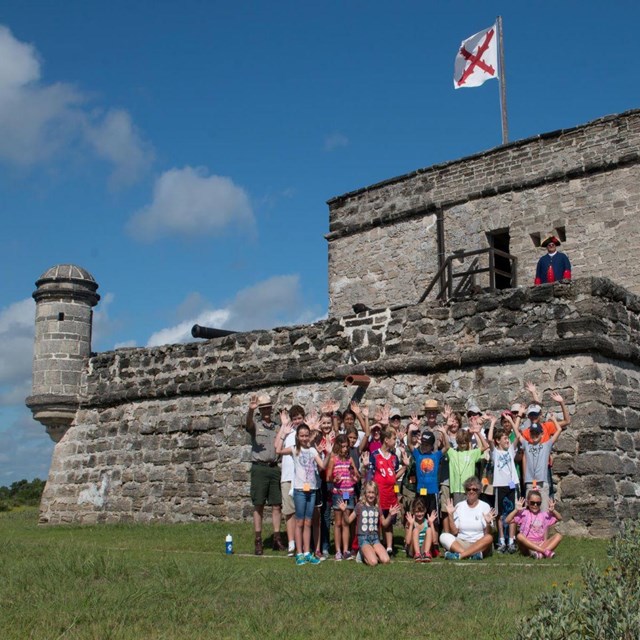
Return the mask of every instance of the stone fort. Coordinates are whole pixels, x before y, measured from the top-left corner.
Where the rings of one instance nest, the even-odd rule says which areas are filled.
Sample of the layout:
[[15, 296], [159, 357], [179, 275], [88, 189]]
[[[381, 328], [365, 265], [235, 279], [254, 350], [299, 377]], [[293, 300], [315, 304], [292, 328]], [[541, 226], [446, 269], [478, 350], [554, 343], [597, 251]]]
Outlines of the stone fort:
[[[525, 380], [538, 384], [545, 407], [555, 407], [548, 395], [556, 389], [566, 398], [573, 420], [556, 445], [554, 472], [566, 528], [575, 534], [609, 536], [621, 519], [638, 515], [640, 502], [640, 259], [640, 109], [519, 141], [476, 155], [419, 170], [329, 200], [329, 317], [314, 324], [232, 334], [204, 341], [151, 348], [130, 348], [97, 354], [91, 352], [92, 308], [99, 302], [98, 285], [89, 271], [73, 265], [54, 266], [37, 279], [33, 390], [26, 403], [56, 443], [39, 519], [47, 524], [219, 520], [250, 518], [248, 438], [242, 428], [249, 396], [263, 390], [271, 395], [277, 408], [299, 403], [308, 407], [332, 396], [346, 406], [354, 391], [343, 383], [347, 375], [365, 374], [372, 378], [362, 400], [371, 404], [388, 402], [404, 417], [420, 410], [425, 399], [432, 396], [462, 411], [470, 401], [496, 413], [524, 394]], [[542, 239], [553, 232], [573, 262], [573, 282], [531, 286]]]

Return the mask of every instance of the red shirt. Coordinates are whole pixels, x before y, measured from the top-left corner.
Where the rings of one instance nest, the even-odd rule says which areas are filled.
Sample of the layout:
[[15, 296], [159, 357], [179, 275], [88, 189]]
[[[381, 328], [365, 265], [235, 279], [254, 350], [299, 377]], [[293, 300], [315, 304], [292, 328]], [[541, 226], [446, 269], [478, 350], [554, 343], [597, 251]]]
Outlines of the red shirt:
[[387, 510], [399, 503], [394, 489], [396, 482], [396, 473], [399, 466], [398, 459], [394, 453], [390, 453], [388, 458], [383, 457], [381, 449], [372, 454], [371, 463], [374, 469], [373, 481], [378, 485], [380, 501], [380, 509]]

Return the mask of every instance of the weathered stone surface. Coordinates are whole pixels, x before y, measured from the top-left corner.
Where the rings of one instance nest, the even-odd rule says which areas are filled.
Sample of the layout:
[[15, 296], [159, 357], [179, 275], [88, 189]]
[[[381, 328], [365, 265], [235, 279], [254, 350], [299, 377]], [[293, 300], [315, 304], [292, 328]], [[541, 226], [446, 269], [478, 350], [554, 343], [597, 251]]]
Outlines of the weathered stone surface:
[[[496, 414], [516, 400], [529, 403], [525, 382], [537, 384], [545, 410], [562, 417], [550, 393], [560, 390], [573, 420], [556, 445], [554, 471], [566, 524], [570, 531], [606, 535], [621, 517], [638, 513], [640, 502], [640, 297], [640, 262], [618, 258], [637, 255], [637, 220], [640, 213], [640, 111], [634, 111], [580, 127], [506, 145], [473, 157], [413, 173], [330, 200], [329, 266], [330, 318], [312, 325], [239, 333], [203, 342], [90, 355], [91, 306], [97, 302], [96, 283], [86, 271], [77, 273], [79, 280], [55, 284], [65, 289], [59, 301], [51, 298], [47, 281], [38, 300], [32, 410], [51, 429], [62, 423], [42, 504], [42, 522], [139, 522], [250, 518], [248, 437], [241, 427], [250, 395], [267, 391], [279, 409], [297, 402], [309, 409], [332, 397], [346, 407], [355, 390], [341, 385], [346, 375], [358, 372], [372, 377], [363, 399], [370, 406], [388, 403], [407, 419], [431, 396], [462, 411], [471, 401]], [[415, 304], [438, 269], [436, 214], [444, 221], [444, 253], [486, 248], [488, 233], [509, 230], [509, 251], [519, 258], [519, 283], [530, 282], [540, 252], [535, 241], [551, 230], [560, 235], [580, 277], [570, 283], [514, 288], [487, 294], [488, 276], [480, 273], [466, 299], [441, 305], [432, 294], [421, 304]], [[352, 305], [359, 302], [374, 310], [352, 315]], [[487, 255], [479, 257], [479, 267], [487, 267]], [[614, 272], [616, 283], [599, 276]]]
[[[330, 200], [329, 266], [330, 316], [348, 313], [355, 300], [373, 308], [416, 302], [438, 271], [435, 210], [441, 212], [445, 229], [444, 250], [446, 255], [488, 247], [487, 232], [509, 230], [509, 253], [518, 257], [518, 279], [521, 284], [531, 282], [540, 251], [533, 240], [560, 228], [566, 236], [563, 246], [575, 265], [574, 272], [591, 276], [614, 273], [617, 285], [596, 284], [578, 294], [605, 295], [625, 305], [628, 290], [640, 295], [640, 262], [632, 260], [619, 261], [619, 255], [634, 255], [637, 250], [637, 219], [640, 208], [636, 185], [640, 182], [640, 111], [636, 110], [570, 129], [505, 145], [477, 155], [426, 168], [348, 193]], [[563, 285], [537, 287], [528, 300], [543, 303], [555, 298], [574, 295]], [[517, 295], [505, 301], [508, 307], [517, 309], [522, 302]], [[476, 286], [487, 287], [487, 274], [476, 275]], [[596, 318], [614, 319], [611, 306], [603, 314], [593, 313]], [[352, 260], [359, 252], [366, 253], [367, 260]], [[489, 259], [484, 255], [479, 266], [487, 267]], [[630, 304], [635, 314], [638, 309], [636, 299]], [[435, 300], [437, 286], [427, 300]]]

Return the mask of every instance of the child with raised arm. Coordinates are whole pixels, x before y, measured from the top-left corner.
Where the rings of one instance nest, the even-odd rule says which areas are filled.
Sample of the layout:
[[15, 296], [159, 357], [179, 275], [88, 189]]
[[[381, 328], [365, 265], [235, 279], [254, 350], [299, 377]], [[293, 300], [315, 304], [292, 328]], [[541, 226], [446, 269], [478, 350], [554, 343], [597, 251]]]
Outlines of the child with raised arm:
[[386, 516], [382, 516], [378, 501], [378, 485], [370, 480], [363, 485], [361, 499], [356, 506], [355, 510], [346, 516], [347, 506], [342, 500], [339, 505], [348, 523], [357, 521], [357, 532], [360, 550], [364, 562], [371, 566], [375, 566], [379, 563], [388, 564], [391, 558], [380, 541], [378, 532], [381, 525], [383, 529], [390, 525], [391, 521], [400, 510], [400, 506], [397, 504], [390, 508]]
[[556, 431], [546, 443], [542, 441], [543, 431], [540, 424], [533, 422], [529, 429], [530, 441], [525, 438], [520, 431], [518, 423], [514, 423], [514, 429], [524, 450], [525, 472], [525, 483], [527, 495], [531, 489], [536, 489], [540, 492], [542, 499], [542, 510], [547, 511], [549, 496], [548, 470], [549, 460], [552, 448], [563, 430], [560, 424], [552, 417], [556, 427]]
[[[542, 422], [542, 409], [540, 396], [536, 387], [533, 383], [528, 382], [524, 385], [531, 395], [532, 403], [527, 407], [526, 412], [527, 421], [523, 425], [521, 431], [522, 435], [530, 442], [532, 441], [530, 433], [531, 426], [536, 425], [540, 426], [542, 430], [542, 441], [543, 443], [550, 439], [556, 431], [556, 425], [563, 429], [570, 425], [571, 419], [567, 406], [562, 396], [557, 392], [550, 393], [551, 399], [559, 404], [562, 412], [562, 420], [553, 419]], [[552, 476], [553, 457], [550, 455], [548, 465], [546, 482], [548, 483], [547, 489], [549, 497], [554, 495], [553, 474]]]
[[311, 528], [317, 490], [319, 485], [318, 469], [324, 469], [328, 460], [321, 457], [316, 449], [311, 446], [311, 428], [304, 423], [297, 426], [296, 433], [295, 447], [283, 447], [284, 441], [291, 429], [291, 425], [284, 427], [280, 436], [276, 441], [275, 448], [277, 455], [292, 455], [294, 467], [294, 478], [293, 483], [296, 526], [295, 534], [297, 555], [296, 556], [296, 565], [311, 564], [318, 564], [321, 560], [316, 556], [311, 554]]
[[412, 442], [407, 443], [410, 449], [416, 465], [416, 493], [418, 497], [423, 497], [428, 512], [436, 511], [436, 513], [440, 513], [439, 496], [439, 481], [438, 483], [440, 461], [449, 448], [449, 440], [447, 436], [445, 427], [437, 427], [435, 433], [428, 430], [422, 432], [418, 446], [413, 446]]
[[410, 551], [409, 555], [417, 562], [431, 562], [432, 558], [431, 549], [437, 538], [437, 533], [435, 528], [435, 524], [438, 513], [434, 510], [427, 518], [427, 508], [425, 500], [421, 497], [417, 497], [413, 501], [410, 512], [406, 514], [409, 527]]
[[561, 533], [556, 533], [552, 536], [548, 537], [548, 529], [563, 518], [555, 507], [555, 500], [549, 499], [549, 511], [541, 511], [542, 496], [538, 490], [533, 490], [528, 493], [525, 509], [525, 501], [522, 497], [517, 501], [515, 509], [507, 516], [507, 522], [516, 524], [520, 527], [517, 539], [518, 546], [523, 554], [528, 554], [536, 559], [547, 558], [553, 558], [555, 554], [554, 549], [560, 544], [562, 537]]
[[[443, 455], [439, 468], [438, 477], [440, 492], [440, 510], [441, 526], [443, 531], [449, 532], [449, 523], [448, 514], [444, 506], [451, 497], [450, 483], [449, 460], [447, 456]], [[445, 422], [446, 436], [450, 447], [457, 449], [457, 442], [456, 438], [457, 434], [462, 428], [462, 415], [452, 410], [451, 406], [445, 404], [442, 415]]]
[[[373, 479], [379, 488], [380, 502], [380, 507], [385, 518], [389, 514], [391, 509], [398, 505], [399, 481], [402, 477], [409, 463], [408, 457], [404, 460], [401, 466], [394, 451], [396, 442], [396, 432], [387, 426], [381, 435], [381, 448], [369, 455], [370, 467], [373, 474]], [[393, 525], [396, 518], [391, 518], [383, 528], [387, 553], [393, 554]], [[386, 424], [388, 420], [388, 410], [382, 415], [381, 420]]]
[[[457, 449], [450, 448], [445, 452], [449, 461], [450, 493], [454, 506], [465, 499], [466, 495], [463, 485], [467, 478], [475, 476], [476, 470], [476, 465], [489, 445], [486, 441], [481, 431], [481, 423], [478, 418], [471, 418], [468, 430], [459, 430], [456, 435]], [[480, 441], [481, 446], [477, 448], [471, 448], [473, 435]]]
[[[318, 491], [314, 516], [314, 538], [316, 555], [324, 559], [329, 558], [330, 540], [330, 529], [332, 505], [332, 490], [331, 481], [324, 470], [320, 470], [320, 484]], [[336, 436], [335, 424], [331, 412], [331, 402], [323, 404], [319, 426], [319, 430], [312, 441], [321, 458], [327, 460], [332, 451]]]
[[[293, 497], [294, 463], [290, 455], [282, 455], [281, 470], [282, 514], [285, 518], [288, 540], [288, 557], [294, 557], [296, 552], [295, 541], [295, 508]], [[294, 405], [288, 410], [283, 410], [280, 414], [282, 427], [277, 438], [284, 438], [283, 447], [291, 447], [295, 445], [295, 431], [299, 425], [303, 423], [305, 418], [305, 410], [299, 405]], [[290, 424], [291, 428], [287, 429]]]
[[[332, 505], [334, 513], [334, 539], [336, 551], [335, 561], [348, 560], [352, 558], [349, 548], [349, 537], [350, 529], [347, 517], [355, 507], [355, 485], [360, 476], [349, 451], [349, 441], [347, 435], [339, 434], [336, 439], [333, 449], [333, 454], [327, 466], [327, 478], [332, 484]], [[346, 511], [341, 510], [340, 503], [346, 504]]]
[[515, 524], [508, 525], [508, 540], [505, 539], [505, 524], [503, 520], [513, 510], [517, 497], [518, 476], [515, 464], [515, 459], [517, 446], [510, 442], [509, 434], [501, 428], [494, 430], [496, 420], [492, 418], [488, 434], [488, 439], [493, 467], [494, 506], [498, 516], [498, 553], [515, 553], [517, 549], [515, 542]]

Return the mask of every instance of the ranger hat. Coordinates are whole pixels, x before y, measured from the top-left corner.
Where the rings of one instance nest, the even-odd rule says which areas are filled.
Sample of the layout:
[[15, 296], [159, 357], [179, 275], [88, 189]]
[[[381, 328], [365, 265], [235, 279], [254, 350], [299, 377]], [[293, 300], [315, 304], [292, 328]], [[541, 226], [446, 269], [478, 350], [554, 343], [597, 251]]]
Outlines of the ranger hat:
[[270, 406], [272, 406], [272, 403], [271, 399], [269, 395], [265, 393], [258, 396], [258, 408]]

